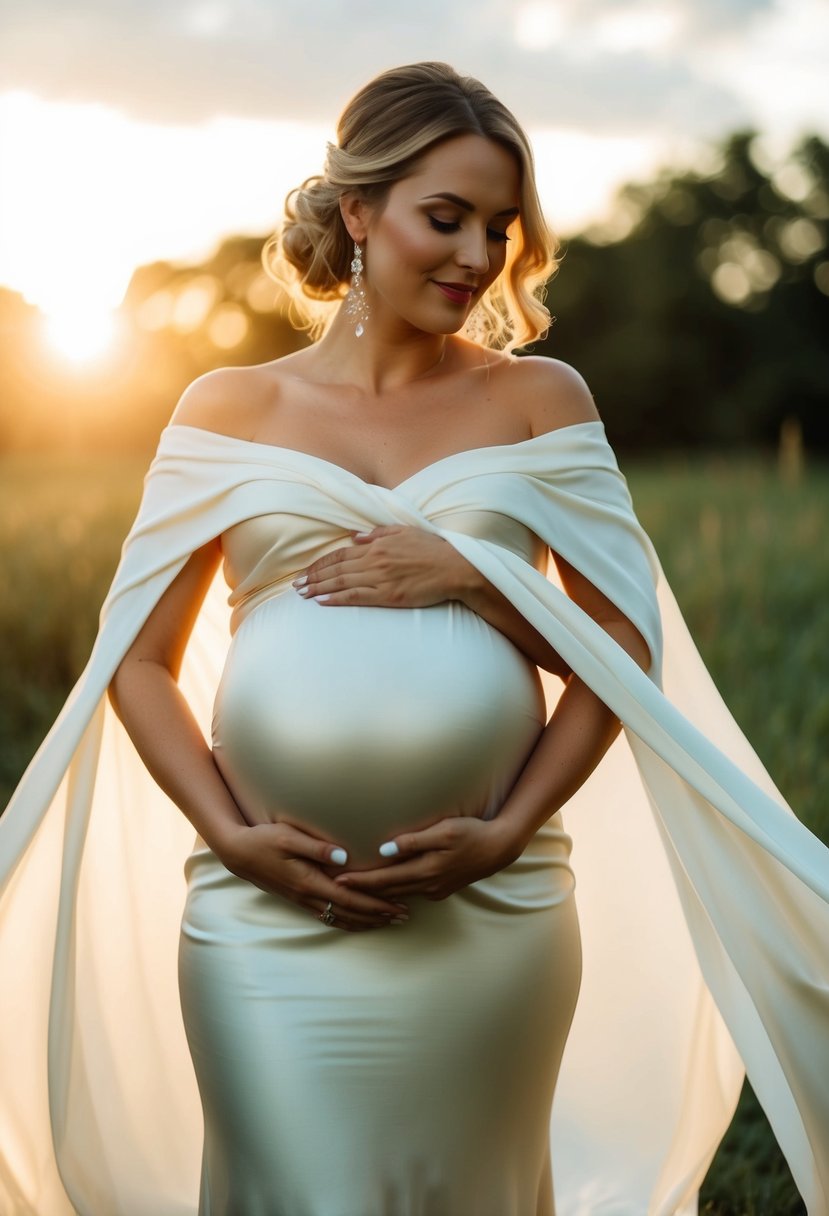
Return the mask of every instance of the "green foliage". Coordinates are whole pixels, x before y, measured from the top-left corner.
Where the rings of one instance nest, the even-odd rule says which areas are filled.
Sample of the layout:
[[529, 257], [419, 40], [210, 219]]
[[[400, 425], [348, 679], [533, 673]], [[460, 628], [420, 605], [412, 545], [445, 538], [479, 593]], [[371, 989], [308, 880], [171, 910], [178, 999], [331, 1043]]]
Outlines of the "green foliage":
[[829, 217], [829, 148], [815, 137], [804, 140], [784, 163], [766, 170], [758, 138], [751, 132], [734, 135], [718, 151], [718, 162], [710, 172], [663, 173], [647, 186], [627, 187], [620, 195], [614, 223], [569, 241], [558, 277], [550, 285], [547, 302], [556, 319], [549, 335], [532, 350], [572, 362], [590, 383], [614, 445], [628, 450], [709, 445], [774, 445], [784, 419], [798, 418], [809, 448], [829, 448], [829, 350], [824, 339], [829, 325], [829, 257], [826, 230]]
[[624, 462], [639, 517], [654, 542], [700, 652], [727, 703], [783, 793], [812, 830], [829, 843], [829, 755], [824, 745], [829, 729], [829, 600], [829, 567], [824, 538], [829, 509], [829, 478], [820, 464], [794, 483], [781, 476], [773, 463], [755, 458], [736, 460], [673, 457], [644, 463]]
[[700, 1216], [807, 1216], [805, 1206], [794, 1186], [789, 1169], [769, 1129], [767, 1121], [750, 1085], [746, 1082], [735, 1117], [718, 1151], [701, 1189], [699, 1209]]
[[[801, 819], [829, 843], [829, 757], [824, 746], [829, 722], [829, 600], [829, 557], [822, 537], [829, 511], [829, 479], [819, 466], [794, 479], [783, 477], [772, 463], [755, 458], [726, 462], [721, 458], [664, 457], [646, 462], [623, 461], [640, 519], [651, 536], [699, 648], [729, 706]], [[18, 456], [0, 461], [0, 555], [6, 575], [0, 595], [0, 805], [4, 805], [31, 754], [42, 739], [86, 661], [95, 634], [98, 613], [138, 501], [146, 461], [50, 458], [40, 462]], [[757, 1101], [747, 1085], [734, 1121], [705, 1180], [700, 1210], [705, 1216], [803, 1216], [804, 1210]]]

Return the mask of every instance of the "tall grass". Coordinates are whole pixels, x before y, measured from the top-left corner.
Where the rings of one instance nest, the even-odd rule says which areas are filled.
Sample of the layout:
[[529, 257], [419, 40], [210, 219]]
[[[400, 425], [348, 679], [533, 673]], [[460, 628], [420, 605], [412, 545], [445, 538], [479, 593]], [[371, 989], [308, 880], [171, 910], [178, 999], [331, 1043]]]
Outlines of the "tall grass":
[[[826, 468], [810, 469], [795, 483], [780, 476], [773, 463], [759, 458], [715, 459], [673, 457], [625, 466], [639, 517], [652, 538], [698, 646], [730, 708], [799, 816], [823, 839], [829, 842], [829, 751], [824, 744], [829, 733], [829, 559], [824, 539], [829, 510], [829, 479]], [[0, 805], [4, 805], [23, 768], [50, 725], [88, 656], [97, 626], [97, 615], [138, 502], [146, 462], [138, 459], [86, 460], [51, 457], [0, 461], [0, 558], [5, 575], [0, 592]], [[798, 1216], [805, 1211], [754, 1095], [747, 1085], [736, 1117], [710, 1171], [700, 1198], [705, 1216]]]
[[635, 466], [628, 474], [638, 514], [652, 538], [701, 653], [730, 708], [796, 813], [825, 841], [829, 842], [829, 606], [829, 554], [825, 541], [829, 512], [829, 466], [816, 466], [794, 483], [780, 477], [773, 462], [759, 459], [690, 461], [676, 458], [659, 465]]
[[140, 500], [144, 461], [69, 458], [51, 456], [6, 458], [0, 461], [0, 627], [0, 808], [5, 805], [22, 769], [43, 738], [87, 660], [97, 628], [97, 615], [117, 564], [120, 548]]

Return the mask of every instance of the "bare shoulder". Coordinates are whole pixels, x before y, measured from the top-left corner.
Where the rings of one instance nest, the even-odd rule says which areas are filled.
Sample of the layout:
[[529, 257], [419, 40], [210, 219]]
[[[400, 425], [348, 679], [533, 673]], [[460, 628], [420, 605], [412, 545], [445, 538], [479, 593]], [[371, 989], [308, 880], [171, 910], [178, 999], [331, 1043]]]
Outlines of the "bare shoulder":
[[[199, 376], [189, 384], [180, 397], [171, 418], [171, 424], [189, 426], [249, 440], [256, 433], [265, 398], [265, 378], [260, 367], [247, 367], [226, 367], [214, 369]], [[270, 378], [268, 387], [272, 400], [274, 379]]]
[[560, 427], [584, 422], [601, 420], [588, 384], [578, 371], [564, 361], [543, 356], [524, 356], [516, 359], [511, 375], [511, 390], [521, 396], [521, 408], [525, 410], [533, 436], [543, 434]]

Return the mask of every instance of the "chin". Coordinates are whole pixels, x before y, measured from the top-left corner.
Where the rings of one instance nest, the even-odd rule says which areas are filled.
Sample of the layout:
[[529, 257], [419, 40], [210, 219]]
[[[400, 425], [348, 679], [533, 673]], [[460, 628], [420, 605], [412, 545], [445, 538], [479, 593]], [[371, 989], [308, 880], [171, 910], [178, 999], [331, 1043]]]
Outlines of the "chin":
[[419, 323], [415, 322], [418, 328], [423, 332], [437, 335], [441, 334], [447, 336], [460, 333], [466, 324], [468, 319], [468, 313], [456, 320], [446, 319], [436, 319], [431, 322], [425, 320]]

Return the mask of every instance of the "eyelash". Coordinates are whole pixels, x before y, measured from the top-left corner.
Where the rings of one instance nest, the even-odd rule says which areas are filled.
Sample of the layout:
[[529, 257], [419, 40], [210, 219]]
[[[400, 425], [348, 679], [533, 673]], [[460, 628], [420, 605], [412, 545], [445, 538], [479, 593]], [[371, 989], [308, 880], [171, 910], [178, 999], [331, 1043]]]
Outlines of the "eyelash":
[[[437, 231], [443, 233], [451, 233], [457, 231], [460, 226], [457, 222], [440, 221], [431, 215], [427, 217], [430, 225]], [[487, 229], [487, 233], [490, 238], [500, 243], [505, 243], [512, 240], [506, 233], [491, 229]]]

